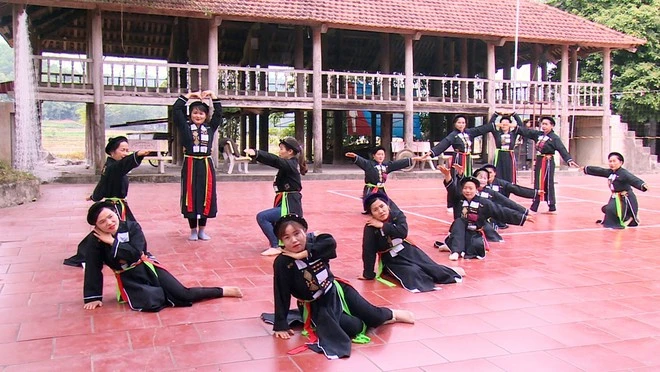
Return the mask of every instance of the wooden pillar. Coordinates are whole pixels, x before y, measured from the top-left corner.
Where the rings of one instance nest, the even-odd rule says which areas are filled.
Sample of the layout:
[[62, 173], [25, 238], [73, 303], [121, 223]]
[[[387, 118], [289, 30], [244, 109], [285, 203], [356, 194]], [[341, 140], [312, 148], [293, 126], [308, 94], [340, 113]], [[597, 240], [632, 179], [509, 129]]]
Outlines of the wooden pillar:
[[539, 63], [540, 53], [540, 47], [537, 43], [532, 46], [532, 57], [530, 63], [530, 72], [529, 79], [531, 83], [529, 100], [533, 106], [537, 100], [536, 96], [537, 94], [537, 87], [536, 83], [539, 77], [538, 74]]
[[103, 20], [101, 11], [97, 9], [95, 10], [90, 10], [88, 14], [91, 19], [91, 41], [92, 73], [93, 95], [94, 99], [92, 109], [91, 137], [92, 141], [91, 145], [92, 161], [96, 173], [99, 175], [104, 164], [105, 156], [104, 152], [105, 144], [105, 118], [104, 103], [103, 60], [103, 49], [102, 34]]
[[[468, 78], [468, 39], [462, 38], [460, 44], [460, 77], [464, 78]], [[464, 81], [460, 85], [460, 103], [467, 103], [467, 85]]]
[[314, 144], [313, 133], [313, 126], [311, 122], [312, 118], [312, 113], [309, 111], [304, 111], [305, 131], [305, 137], [306, 135], [305, 144], [305, 153], [308, 164], [313, 161], [313, 148]]
[[[322, 147], [321, 147], [324, 154], [328, 147], [327, 145], [328, 141], [327, 134], [328, 132], [329, 110], [322, 110], [322, 118], [321, 131], [322, 135], [321, 139]], [[324, 159], [325, 161], [325, 156]]]
[[561, 72], [561, 107], [560, 111], [561, 118], [560, 137], [567, 150], [569, 150], [569, 122], [568, 118], [569, 112], [568, 102], [569, 86], [569, 49], [568, 45], [562, 45]]
[[405, 51], [405, 98], [404, 121], [404, 142], [407, 146], [411, 146], [413, 141], [413, 62], [413, 35], [404, 35]]
[[[436, 47], [433, 54], [432, 73], [433, 76], [442, 76], [444, 71], [444, 38], [437, 36], [436, 39]], [[429, 121], [430, 125], [429, 132], [429, 136], [432, 141], [438, 141], [445, 134], [446, 130], [443, 126], [444, 120], [444, 115], [437, 113], [429, 113]], [[443, 83], [439, 81], [431, 81], [431, 95], [434, 97], [441, 97], [444, 89]]]
[[[392, 132], [392, 113], [381, 113], [380, 134], [380, 144], [385, 150], [386, 159], [391, 159], [392, 151], [391, 152]], [[385, 74], [391, 74], [391, 63], [390, 34], [386, 33], [382, 33], [380, 39], [380, 69]], [[391, 98], [391, 80], [388, 78], [383, 78], [383, 99], [389, 101]], [[372, 115], [376, 116], [375, 111]]]
[[239, 147], [241, 150], [241, 155], [245, 149], [249, 148], [247, 141], [247, 114], [241, 113], [240, 117], [239, 132], [240, 142]]
[[[221, 20], [219, 17], [215, 17], [209, 20], [208, 45], [208, 76], [207, 89], [212, 91], [217, 94], [218, 92], [218, 80], [219, 76], [218, 67], [218, 55], [219, 51], [218, 42], [218, 27], [220, 26]], [[216, 165], [218, 164], [219, 156], [219, 149], [217, 145], [212, 148], [211, 157]], [[216, 130], [216, 133], [211, 133], [211, 135], [216, 136], [216, 145], [219, 141]]]
[[343, 140], [345, 128], [346, 111], [334, 111], [333, 114], [333, 163], [337, 164], [343, 162], [344, 158], [343, 144]]
[[[304, 35], [302, 26], [296, 26], [295, 33], [294, 65], [295, 69], [300, 70], [304, 69], [304, 52], [303, 48], [304, 44]], [[299, 109], [294, 111], [295, 120], [294, 118], [295, 128], [295, 138], [300, 142], [303, 147], [305, 146], [305, 128], [304, 111]], [[300, 98], [306, 95], [305, 82], [305, 76], [302, 74], [297, 74], [296, 78], [297, 84], [297, 94]]]
[[250, 113], [249, 115], [248, 113], [249, 127], [249, 132], [248, 143], [249, 148], [254, 149], [258, 148], [257, 147], [257, 115], [255, 114]]
[[259, 149], [266, 151], [270, 150], [269, 149], [269, 132], [268, 134], [269, 128], [269, 109], [264, 109], [259, 115], [259, 130], [258, 128], [259, 136]]
[[[495, 97], [495, 92], [496, 84], [495, 86], [496, 72], [496, 64], [495, 45], [489, 42], [486, 43], [487, 51], [486, 73], [488, 81], [487, 97], [488, 107], [488, 118], [490, 118], [496, 110]], [[488, 159], [489, 147], [489, 141], [483, 141], [482, 152], [482, 159]], [[487, 137], [492, 138], [492, 135]]]
[[513, 93], [513, 88], [511, 78], [512, 57], [511, 52], [511, 43], [507, 43], [502, 47], [503, 57], [503, 77], [504, 83], [502, 87], [502, 99], [504, 103], [512, 103]]
[[602, 135], [602, 155], [601, 159], [604, 159], [610, 151], [610, 140], [611, 136], [610, 132], [611, 104], [611, 48], [603, 48], [603, 83], [604, 87], [603, 92], [603, 106], [604, 110], [601, 129]]
[[579, 47], [573, 47], [570, 51], [570, 81], [573, 82], [577, 82], [578, 80], [578, 53]]
[[314, 173], [322, 173], [323, 152], [322, 131], [322, 56], [321, 33], [321, 27], [313, 27], [313, 62], [313, 118], [312, 122], [314, 165]]

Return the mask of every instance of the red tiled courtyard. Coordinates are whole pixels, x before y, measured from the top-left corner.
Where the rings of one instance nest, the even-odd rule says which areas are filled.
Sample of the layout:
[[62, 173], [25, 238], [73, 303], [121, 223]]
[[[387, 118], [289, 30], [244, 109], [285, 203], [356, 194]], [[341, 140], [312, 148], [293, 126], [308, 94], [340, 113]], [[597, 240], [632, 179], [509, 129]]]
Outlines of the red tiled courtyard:
[[[603, 178], [561, 174], [558, 178], [558, 215], [537, 214], [537, 223], [501, 231], [506, 243], [491, 244], [491, 252], [484, 261], [457, 261], [469, 273], [462, 284], [446, 285], [439, 292], [414, 294], [374, 282], [358, 281], [363, 221], [358, 198], [363, 184], [358, 180], [304, 181], [304, 210], [311, 229], [332, 233], [338, 241], [338, 257], [332, 264], [334, 274], [349, 279], [372, 303], [415, 311], [417, 321], [415, 325], [394, 324], [371, 331], [372, 343], [354, 346], [351, 358], [332, 361], [310, 351], [291, 356], [285, 353], [304, 342], [299, 332], [289, 341], [274, 339], [270, 326], [259, 319], [261, 312], [272, 312], [272, 259], [258, 255], [267, 244], [255, 221], [255, 214], [273, 203], [270, 181], [218, 183], [220, 214], [206, 229], [213, 238], [210, 242], [187, 242], [187, 224], [178, 213], [179, 184], [132, 184], [128, 200], [147, 237], [150, 251], [186, 285], [237, 285], [243, 289], [243, 299], [228, 298], [199, 303], [190, 308], [168, 308], [158, 313], [135, 313], [114, 300], [115, 280], [106, 268], [104, 307], [91, 311], [82, 309], [82, 270], [61, 265], [62, 259], [74, 253], [78, 242], [90, 230], [83, 218], [90, 203], [83, 201], [94, 185], [42, 185], [42, 198], [35, 203], [1, 210], [0, 220], [0, 364], [4, 371], [96, 370], [347, 371], [655, 371], [660, 370], [660, 234], [660, 175], [641, 175], [652, 186], [648, 193], [637, 192], [642, 226], [621, 231], [604, 229], [594, 223], [609, 195]], [[409, 238], [442, 264], [449, 264], [447, 254], [435, 252], [431, 244], [446, 233], [450, 218], [443, 206], [446, 194], [439, 179], [393, 179], [388, 182], [388, 193], [407, 214], [410, 230]]]

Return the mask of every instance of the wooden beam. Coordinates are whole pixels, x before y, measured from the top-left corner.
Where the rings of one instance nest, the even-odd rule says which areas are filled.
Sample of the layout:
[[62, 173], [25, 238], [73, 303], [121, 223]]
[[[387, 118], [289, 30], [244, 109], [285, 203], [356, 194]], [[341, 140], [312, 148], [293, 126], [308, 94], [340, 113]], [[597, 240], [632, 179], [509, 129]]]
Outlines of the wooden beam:
[[568, 118], [569, 114], [568, 100], [569, 86], [569, 63], [570, 65], [569, 49], [569, 45], [562, 45], [561, 72], [561, 118], [560, 137], [567, 150], [569, 150], [569, 122]]
[[102, 38], [103, 16], [100, 10], [90, 10], [91, 30], [92, 81], [94, 96], [93, 111], [92, 134], [93, 141], [92, 146], [93, 162], [96, 173], [100, 173], [104, 163], [105, 158], [104, 154], [105, 142], [105, 120], [103, 83], [103, 45]]
[[610, 131], [611, 107], [610, 109], [611, 101], [611, 48], [603, 48], [603, 83], [604, 87], [603, 92], [603, 103], [604, 111], [602, 121], [601, 130], [603, 138], [602, 141], [602, 155], [601, 159], [604, 159], [610, 151], [610, 140], [611, 136]]

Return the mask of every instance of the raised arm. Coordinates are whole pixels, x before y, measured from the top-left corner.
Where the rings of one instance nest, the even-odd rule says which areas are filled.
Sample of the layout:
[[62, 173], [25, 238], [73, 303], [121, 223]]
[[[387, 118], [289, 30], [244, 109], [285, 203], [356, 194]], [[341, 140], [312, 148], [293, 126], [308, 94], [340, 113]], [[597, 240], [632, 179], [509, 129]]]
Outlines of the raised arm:
[[389, 221], [383, 223], [382, 231], [386, 235], [393, 238], [398, 238], [405, 239], [408, 233], [408, 229], [407, 220], [405, 214], [396, 207], [390, 209], [391, 217]]
[[173, 119], [175, 124], [179, 130], [186, 130], [187, 119], [186, 110], [186, 104], [188, 100], [187, 96], [182, 95], [178, 97], [173, 106]]
[[290, 163], [286, 160], [278, 156], [262, 150], [254, 150], [256, 160], [261, 163], [278, 169], [285, 169], [291, 167]]
[[565, 147], [563, 143], [559, 138], [558, 135], [555, 140], [555, 147], [556, 149], [564, 160], [570, 166], [577, 166], [577, 163], [573, 160], [568, 151]]
[[[372, 166], [371, 161], [358, 155], [354, 153], [347, 153], [346, 156], [348, 157], [352, 157], [355, 164], [363, 170], [367, 170], [368, 169]], [[349, 156], [349, 154], [355, 155], [353, 156]]]
[[594, 166], [585, 166], [583, 169], [584, 174], [593, 176], [602, 177], [607, 177], [611, 174], [611, 170], [610, 170], [606, 168]]
[[325, 233], [317, 235], [310, 233], [307, 236], [307, 241], [306, 248], [308, 252], [308, 256], [309, 260], [319, 260], [328, 261], [337, 257], [336, 250], [336, 241], [332, 235]]
[[538, 192], [534, 189], [518, 185], [510, 182], [505, 182], [507, 183], [503, 183], [504, 190], [505, 195], [512, 194], [525, 198], [532, 199], [537, 196]]
[[620, 171], [621, 175], [625, 176], [624, 177], [624, 180], [633, 187], [641, 191], [646, 192], [648, 189], [648, 185], [641, 179], [637, 177], [626, 169], [621, 169], [623, 172]]
[[521, 213], [526, 213], [527, 209], [514, 201], [506, 197], [500, 193], [490, 190], [492, 191], [491, 196], [495, 203], [507, 208], [517, 211]]
[[221, 102], [214, 92], [210, 90], [202, 92], [202, 98], [211, 98], [213, 107], [213, 113], [209, 123], [210, 128], [214, 131], [222, 124], [222, 106]]
[[403, 158], [405, 159], [401, 159], [389, 162], [387, 166], [387, 171], [388, 173], [400, 170], [408, 167], [413, 165], [414, 163], [414, 159], [412, 158]]
[[427, 153], [427, 155], [431, 155], [434, 157], [440, 155], [452, 145], [453, 141], [456, 136], [458, 132], [454, 130], [450, 133], [437, 144], [430, 150], [430, 154]]

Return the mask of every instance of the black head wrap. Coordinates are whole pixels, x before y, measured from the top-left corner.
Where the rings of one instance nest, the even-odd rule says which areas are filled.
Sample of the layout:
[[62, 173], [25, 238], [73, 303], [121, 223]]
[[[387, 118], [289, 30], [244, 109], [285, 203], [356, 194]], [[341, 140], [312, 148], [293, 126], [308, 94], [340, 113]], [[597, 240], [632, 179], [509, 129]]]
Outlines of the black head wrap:
[[479, 168], [474, 171], [472, 175], [472, 177], [477, 178], [479, 172], [486, 172], [487, 176], [488, 174], [488, 170], [485, 166], [480, 168]]
[[299, 143], [294, 137], [288, 136], [280, 140], [280, 144], [283, 144], [287, 149], [291, 150], [296, 154], [300, 153], [301, 151], [301, 147]]
[[556, 124], [555, 120], [551, 117], [549, 116], [545, 116], [541, 118], [540, 121], [541, 123], [544, 120], [548, 120], [551, 124], [554, 127]]
[[364, 210], [370, 213], [370, 208], [373, 203], [377, 200], [382, 200], [384, 203], [389, 204], [389, 199], [386, 194], [384, 194], [379, 192], [375, 192], [377, 193], [371, 193], [367, 195], [363, 202], [363, 204]]
[[104, 201], [100, 201], [94, 203], [89, 209], [87, 215], [87, 221], [89, 225], [96, 225], [97, 220], [99, 215], [104, 208], [107, 208], [114, 211], [114, 205], [110, 202]]
[[461, 186], [463, 186], [467, 183], [470, 182], [474, 183], [477, 189], [480, 187], [480, 183], [478, 179], [474, 177], [464, 177], [461, 181]]
[[494, 171], [496, 174], [496, 170], [497, 168], [492, 164], [485, 164], [485, 165], [481, 167], [484, 169], [489, 170], [489, 169]]
[[281, 217], [275, 222], [274, 227], [274, 231], [278, 239], [284, 233], [284, 229], [288, 224], [290, 222], [295, 222], [299, 224], [303, 227], [306, 232], [308, 228], [308, 224], [305, 219], [295, 214], [288, 214]]
[[455, 124], [459, 120], [457, 119], [463, 118], [467, 125], [467, 121], [468, 121], [466, 116], [462, 114], [457, 114], [453, 119], [452, 123]]
[[624, 162], [624, 158], [622, 154], [618, 152], [610, 152], [612, 153], [608, 154], [608, 159], [613, 156], [617, 157], [623, 164]]
[[371, 155], [375, 155], [377, 152], [381, 150], [385, 152], [385, 148], [382, 146], [378, 146], [376, 147], [371, 151]]
[[124, 142], [128, 143], [128, 139], [124, 136], [119, 136], [117, 137], [113, 137], [109, 139], [107, 144], [105, 148], [105, 153], [110, 156], [112, 152], [116, 150], [122, 142]]
[[209, 105], [202, 101], [194, 101], [189, 104], [188, 110], [190, 114], [191, 112], [192, 114], [193, 108], [197, 108], [202, 111], [206, 113], [208, 120], [209, 110]]

